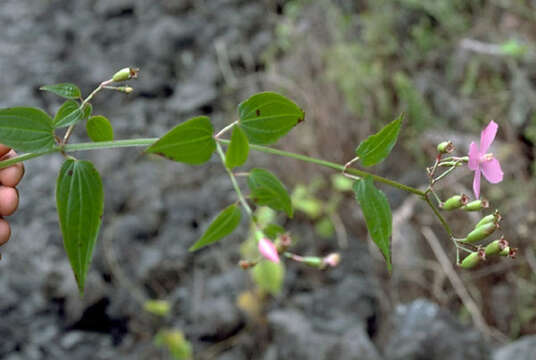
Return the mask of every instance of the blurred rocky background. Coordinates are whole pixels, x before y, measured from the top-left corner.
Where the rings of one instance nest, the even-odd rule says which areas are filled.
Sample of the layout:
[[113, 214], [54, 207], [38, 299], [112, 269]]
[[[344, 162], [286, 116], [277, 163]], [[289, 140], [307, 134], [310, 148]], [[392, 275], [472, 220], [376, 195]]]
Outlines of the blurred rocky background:
[[[432, 161], [437, 142], [452, 139], [461, 155], [491, 118], [500, 124], [495, 151], [505, 170], [505, 181], [498, 186], [484, 185], [483, 194], [506, 216], [501, 228], [509, 241], [520, 249], [516, 260], [490, 261], [473, 271], [457, 271], [453, 248], [439, 224], [417, 199], [399, 191], [382, 187], [391, 201], [394, 218], [393, 254], [395, 271], [389, 276], [379, 255], [369, 242], [362, 216], [352, 194], [332, 185], [329, 170], [253, 153], [246, 167], [265, 166], [275, 172], [295, 195], [298, 190], [321, 206], [315, 213], [305, 205], [292, 220], [278, 219], [297, 239], [296, 253], [322, 255], [335, 250], [343, 255], [340, 267], [322, 272], [288, 262], [280, 291], [262, 297], [248, 273], [236, 266], [248, 230], [246, 225], [221, 243], [194, 254], [187, 251], [215, 215], [236, 197], [218, 159], [202, 166], [193, 167], [143, 155], [141, 149], [104, 150], [75, 154], [94, 161], [102, 175], [105, 189], [105, 216], [84, 296], [80, 298], [63, 247], [55, 209], [55, 178], [63, 159], [58, 155], [29, 161], [20, 189], [21, 201], [18, 212], [10, 218], [14, 232], [0, 262], [0, 359], [167, 359], [173, 357], [156, 334], [163, 329], [179, 330], [192, 346], [195, 359], [287, 359], [390, 360], [399, 359], [528, 360], [536, 357], [536, 264], [534, 230], [536, 225], [535, 186], [536, 100], [536, 2], [532, 0], [364, 0], [360, 1], [134, 0], [3, 0], [0, 4], [0, 107], [30, 105], [55, 113], [62, 100], [37, 89], [44, 84], [74, 82], [86, 93], [121, 67], [133, 65], [142, 69], [133, 94], [102, 93], [92, 102], [96, 113], [111, 118], [118, 139], [159, 136], [193, 115], [209, 115], [217, 129], [236, 119], [236, 105], [256, 91], [275, 90], [292, 98], [306, 110], [306, 120], [277, 146], [341, 163], [351, 160], [356, 144], [404, 110], [406, 119], [395, 152], [376, 172], [415, 186], [426, 185], [424, 167]], [[449, 179], [440, 193], [445, 197], [455, 192], [471, 193], [471, 175], [465, 168]], [[466, 233], [478, 219], [478, 215], [446, 214], [456, 233]], [[164, 318], [143, 309], [146, 300], [163, 299], [171, 308]], [[82, 126], [78, 126], [71, 142], [88, 141]], [[335, 204], [336, 211], [326, 211], [326, 204]]]

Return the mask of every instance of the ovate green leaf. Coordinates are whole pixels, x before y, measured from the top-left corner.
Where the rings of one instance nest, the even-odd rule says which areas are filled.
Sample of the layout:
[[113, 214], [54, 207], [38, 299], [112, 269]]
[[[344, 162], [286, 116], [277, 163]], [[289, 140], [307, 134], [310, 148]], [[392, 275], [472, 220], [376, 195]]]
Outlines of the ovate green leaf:
[[290, 197], [287, 190], [277, 177], [267, 170], [257, 168], [252, 170], [251, 171], [247, 181], [251, 192], [251, 197], [257, 205], [264, 205], [278, 211], [285, 211], [289, 217], [293, 217], [293, 209]]
[[87, 120], [86, 128], [88, 135], [92, 141], [96, 142], [103, 141], [112, 141], [114, 137], [113, 129], [111, 123], [106, 117], [102, 116], [94, 116]]
[[80, 109], [80, 105], [76, 101], [68, 100], [62, 105], [56, 114], [54, 118], [54, 127], [57, 128], [65, 127], [74, 124], [90, 115], [92, 108], [90, 104], [85, 104], [84, 109]]
[[203, 163], [209, 160], [216, 147], [215, 141], [213, 137], [213, 127], [208, 117], [204, 116], [200, 116], [188, 120], [183, 123], [176, 126], [147, 149], [146, 152], [160, 155], [175, 161], [182, 162], [194, 165]]
[[279, 138], [287, 133], [297, 124], [304, 120], [304, 112], [293, 102], [287, 98], [279, 94], [272, 92], [264, 92], [255, 95], [240, 104], [238, 108], [239, 116], [239, 124], [246, 134], [250, 143], [257, 144], [271, 144], [276, 142]]
[[388, 271], [391, 272], [391, 245], [392, 217], [389, 203], [384, 193], [376, 188], [371, 177], [367, 177], [359, 180], [354, 183], [354, 192], [363, 212], [368, 230], [371, 237], [374, 242], [378, 247], [386, 260]]
[[240, 224], [241, 216], [241, 212], [237, 205], [234, 204], [229, 206], [220, 213], [211, 223], [200, 239], [192, 246], [190, 247], [189, 251], [195, 251], [203, 247], [216, 242], [228, 235]]
[[40, 90], [47, 91], [51, 92], [61, 97], [69, 99], [77, 99], [81, 97], [81, 92], [79, 88], [75, 85], [70, 83], [59, 83], [61, 84], [47, 85], [40, 87]]
[[103, 192], [101, 179], [99, 174], [91, 162], [68, 159], [64, 163], [60, 171], [57, 182], [56, 195], [57, 206], [64, 245], [81, 294], [83, 294], [86, 275], [88, 271], [101, 223], [103, 211]]
[[356, 150], [356, 154], [360, 159], [363, 166], [372, 166], [384, 160], [389, 155], [397, 140], [401, 124], [403, 117], [403, 113], [399, 117], [384, 127], [377, 133], [368, 137], [367, 139], [360, 144]]
[[227, 150], [225, 157], [225, 165], [230, 169], [243, 165], [247, 161], [249, 150], [249, 145], [247, 137], [244, 131], [238, 126], [234, 126], [231, 137], [231, 141]]
[[0, 143], [13, 148], [18, 151], [27, 152], [50, 149], [54, 146], [55, 142], [53, 131], [52, 119], [46, 113], [39, 109], [24, 107], [15, 107], [15, 108], [0, 109]]

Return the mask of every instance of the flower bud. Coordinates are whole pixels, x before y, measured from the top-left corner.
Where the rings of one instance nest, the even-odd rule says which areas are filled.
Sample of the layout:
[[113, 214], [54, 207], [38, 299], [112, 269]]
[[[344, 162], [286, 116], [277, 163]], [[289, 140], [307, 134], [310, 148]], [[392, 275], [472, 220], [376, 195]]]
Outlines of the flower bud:
[[131, 79], [135, 79], [138, 77], [139, 69], [135, 68], [123, 68], [115, 73], [112, 78], [114, 82], [118, 82], [125, 81]]
[[479, 241], [485, 238], [490, 235], [499, 227], [498, 224], [491, 222], [493, 223], [488, 223], [478, 227], [469, 233], [465, 239], [461, 240], [461, 242], [470, 243], [474, 243]]
[[507, 246], [508, 248], [508, 242], [503, 238], [505, 237], [501, 237], [501, 239], [496, 240], [492, 242], [485, 247], [485, 252], [486, 256], [499, 255]]
[[497, 209], [493, 214], [490, 214], [482, 218], [475, 226], [475, 228], [477, 228], [482, 225], [493, 222], [495, 223], [499, 223], [502, 219], [502, 217], [498, 211]]
[[487, 200], [483, 199], [479, 199], [470, 202], [460, 208], [465, 211], [478, 211], [484, 208], [488, 208], [489, 207], [489, 203]]
[[323, 260], [324, 266], [335, 267], [340, 263], [340, 254], [336, 253], [332, 253], [323, 258]]
[[266, 258], [268, 260], [275, 263], [279, 263], [280, 259], [279, 260], [279, 255], [276, 246], [266, 237], [264, 237], [259, 240], [258, 245], [258, 249], [262, 256]]
[[462, 194], [460, 195], [456, 195], [451, 197], [441, 204], [441, 208], [444, 210], [452, 210], [457, 209], [463, 206], [468, 203], [468, 198], [466, 195]]
[[480, 250], [471, 253], [463, 259], [460, 265], [459, 266], [465, 269], [469, 269], [473, 268], [477, 265], [482, 261], [485, 260], [485, 253], [483, 249], [478, 249]]
[[440, 154], [444, 154], [451, 153], [453, 152], [455, 148], [452, 142], [450, 141], [444, 141], [437, 145], [437, 150]]

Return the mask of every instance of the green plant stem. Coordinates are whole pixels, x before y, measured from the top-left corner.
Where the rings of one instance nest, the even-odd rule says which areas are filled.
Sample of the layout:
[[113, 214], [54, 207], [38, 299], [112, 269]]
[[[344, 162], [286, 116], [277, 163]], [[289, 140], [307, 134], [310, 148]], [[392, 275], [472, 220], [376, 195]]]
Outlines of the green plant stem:
[[[345, 170], [345, 172], [362, 177], [371, 176], [376, 181], [422, 197], [426, 194], [420, 190], [397, 182], [371, 173], [353, 168], [349, 168], [345, 169], [345, 166], [340, 164], [295, 153], [284, 151], [269, 147], [254, 144], [250, 144], [249, 148], [262, 152], [292, 158], [341, 171]], [[218, 139], [218, 142], [229, 144], [230, 140]]]
[[225, 166], [225, 154], [224, 154], [220, 144], [216, 143], [217, 147], [218, 148], [216, 148], [222, 162], [222, 164], [226, 170], [230, 178], [235, 191], [238, 197], [240, 202], [250, 218], [253, 219], [253, 214], [251, 209], [249, 205], [245, 199], [242, 193], [234, 175], [230, 169]]
[[450, 227], [446, 221], [435, 206], [433, 204], [427, 194], [423, 198], [427, 203], [441, 223], [447, 232], [449, 236], [453, 241], [454, 238], [453, 233]]

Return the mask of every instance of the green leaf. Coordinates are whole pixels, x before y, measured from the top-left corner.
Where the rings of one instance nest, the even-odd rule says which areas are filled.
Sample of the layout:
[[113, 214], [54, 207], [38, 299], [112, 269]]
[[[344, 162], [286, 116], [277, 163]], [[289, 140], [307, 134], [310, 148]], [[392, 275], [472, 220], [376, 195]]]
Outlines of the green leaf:
[[79, 88], [75, 85], [71, 83], [59, 83], [61, 84], [47, 85], [40, 87], [40, 90], [47, 91], [51, 92], [61, 97], [69, 99], [77, 99], [81, 97], [81, 92]]
[[403, 113], [399, 117], [384, 127], [377, 133], [368, 137], [367, 139], [360, 144], [356, 150], [356, 154], [360, 159], [363, 166], [372, 166], [384, 160], [389, 154], [396, 143], [403, 117]]
[[81, 110], [79, 105], [76, 101], [68, 100], [60, 107], [54, 118], [54, 127], [59, 128], [69, 126], [76, 123], [81, 120], [87, 117], [91, 114], [92, 108], [90, 104], [86, 104], [84, 107], [84, 111]]
[[49, 149], [53, 147], [55, 143], [52, 121], [49, 115], [39, 109], [24, 107], [17, 107], [13, 108], [0, 109], [0, 143], [13, 148], [18, 151], [26, 152], [30, 152]]
[[176, 161], [194, 165], [203, 163], [209, 160], [216, 147], [216, 144], [213, 135], [214, 129], [208, 117], [204, 116], [200, 116], [188, 120], [172, 129], [146, 150], [149, 153], [154, 153], [170, 159]]
[[114, 137], [113, 129], [111, 123], [106, 117], [102, 116], [93, 116], [88, 120], [86, 124], [86, 128], [88, 135], [92, 141], [96, 142], [103, 141], [112, 141]]
[[287, 98], [279, 94], [272, 92], [263, 92], [255, 95], [240, 104], [238, 108], [239, 116], [239, 124], [246, 134], [250, 143], [257, 144], [273, 144], [282, 136], [286, 134], [295, 126], [304, 120], [304, 111], [293, 102]]
[[57, 207], [63, 237], [64, 247], [67, 253], [81, 295], [83, 295], [85, 281], [102, 220], [103, 208], [103, 192], [101, 179], [99, 174], [91, 162], [68, 159], [64, 163], [60, 171], [57, 181], [56, 195]]
[[271, 240], [275, 240], [278, 235], [283, 234], [285, 233], [285, 229], [281, 226], [276, 224], [271, 223], [264, 227], [263, 230], [264, 234]]
[[190, 247], [189, 251], [195, 251], [203, 247], [216, 242], [233, 232], [236, 227], [240, 224], [241, 216], [241, 212], [237, 205], [233, 204], [224, 209], [211, 223], [200, 239], [195, 244]]
[[386, 261], [389, 273], [392, 267], [391, 262], [391, 245], [392, 217], [389, 203], [384, 193], [376, 188], [371, 177], [368, 176], [359, 180], [354, 183], [354, 192], [363, 212], [368, 230], [372, 239], [382, 253]]
[[233, 131], [231, 137], [231, 141], [227, 150], [225, 157], [225, 163], [226, 167], [230, 169], [243, 165], [247, 161], [249, 150], [249, 145], [247, 137], [244, 131], [238, 126], [234, 126]]
[[293, 214], [293, 209], [290, 197], [284, 185], [279, 181], [277, 177], [267, 170], [256, 168], [257, 169], [252, 169], [248, 178], [248, 183], [251, 193], [251, 197], [257, 205], [264, 205], [278, 211], [282, 211], [286, 212], [288, 216], [292, 218]]
[[274, 263], [269, 261], [260, 261], [251, 271], [252, 276], [256, 284], [263, 290], [273, 295], [277, 295], [281, 290], [284, 278], [285, 270], [282, 262], [278, 263]]

